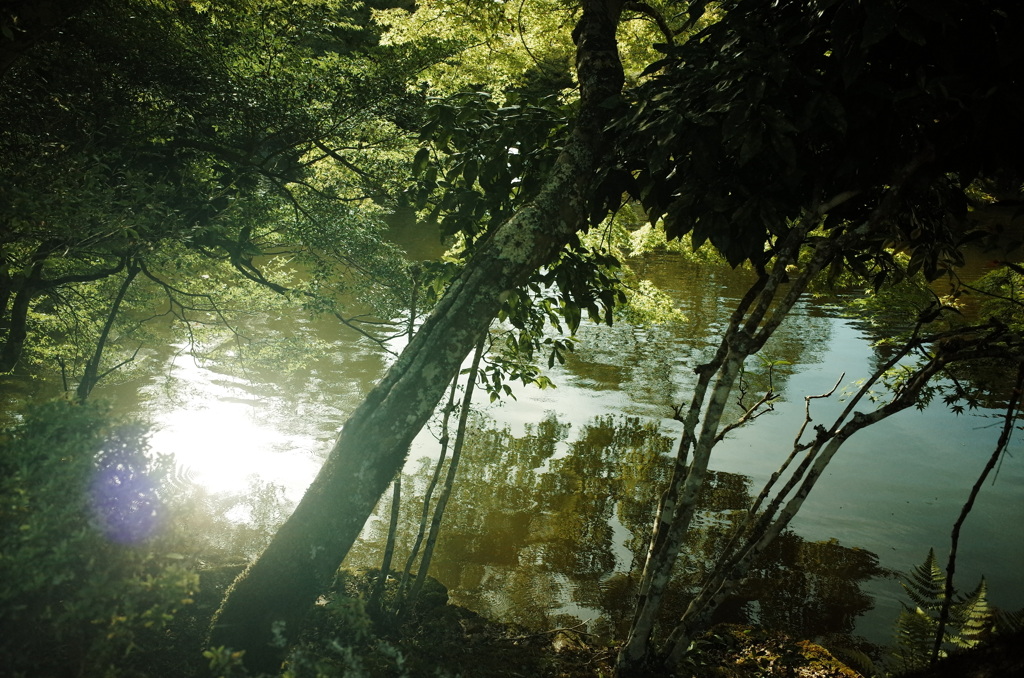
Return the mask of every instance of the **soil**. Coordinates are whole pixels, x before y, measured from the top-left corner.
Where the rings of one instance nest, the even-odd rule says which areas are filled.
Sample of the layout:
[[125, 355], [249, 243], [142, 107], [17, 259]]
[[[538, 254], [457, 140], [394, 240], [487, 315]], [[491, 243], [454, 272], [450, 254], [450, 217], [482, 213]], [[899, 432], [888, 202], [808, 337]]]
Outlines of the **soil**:
[[[450, 604], [445, 586], [428, 577], [416, 608], [396, 618], [394, 608], [399, 579], [390, 575], [379, 605], [366, 604], [379, 572], [370, 570], [357, 573], [341, 572], [332, 590], [317, 603], [301, 640], [291, 651], [287, 667], [296, 678], [341, 676], [438, 678], [591, 678], [612, 676], [616, 648], [577, 627], [537, 631], [489, 620], [466, 608]], [[743, 626], [718, 625], [696, 642], [696, 650], [675, 673], [662, 676], [713, 678], [857, 678], [862, 675], [829, 653], [824, 647], [775, 632]], [[209, 660], [202, 657], [203, 642], [211, 619], [225, 593], [243, 565], [229, 565], [201, 571], [201, 589], [194, 602], [180, 612], [166, 646], [148, 652], [146, 676], [210, 677]], [[1024, 632], [942, 661], [936, 667], [905, 678], [990, 678], [1024, 674]], [[857, 667], [856, 657], [843, 657]], [[231, 676], [241, 678], [246, 674], [236, 670]]]
[[[428, 577], [417, 607], [397, 621], [394, 612], [399, 579], [390, 575], [380, 605], [366, 604], [379, 573], [373, 570], [356, 573], [341, 572], [332, 590], [321, 599], [311, 615], [303, 637], [291, 653], [288, 666], [296, 676], [337, 676], [362, 675], [374, 678], [414, 677], [511, 678], [592, 678], [612, 675], [616, 648], [587, 633], [583, 627], [532, 630], [489, 620], [466, 608], [450, 604], [445, 586]], [[855, 678], [860, 675], [839, 662], [821, 646], [746, 627], [719, 626], [699, 641], [700, 653], [677, 673], [664, 675], [736, 678], [781, 676], [807, 678]], [[208, 569], [201, 574], [201, 592], [182, 618], [173, 644], [176, 649], [173, 676], [210, 676], [207, 663], [198, 652], [212, 615], [241, 565]]]

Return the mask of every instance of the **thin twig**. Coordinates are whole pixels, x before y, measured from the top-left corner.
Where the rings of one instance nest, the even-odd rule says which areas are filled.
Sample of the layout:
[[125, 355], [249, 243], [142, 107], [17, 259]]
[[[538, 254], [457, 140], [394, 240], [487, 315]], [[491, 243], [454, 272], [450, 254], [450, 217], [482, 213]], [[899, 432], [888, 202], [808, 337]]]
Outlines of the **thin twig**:
[[570, 627], [562, 627], [530, 634], [505, 638], [505, 640], [524, 640], [549, 635], [553, 635], [564, 632], [570, 632], [587, 636], [594, 636], [595, 634], [578, 630], [580, 627], [584, 626], [588, 623], [584, 621]]
[[[770, 388], [755, 404], [744, 412], [737, 420], [722, 428], [714, 440], [714, 444], [718, 444], [725, 438], [726, 434], [765, 413], [774, 410], [770, 403], [779, 395], [772, 390]], [[768, 403], [769, 407], [760, 411], [757, 410]]]
[[1013, 431], [1016, 412], [1024, 389], [1024, 363], [1020, 363], [1018, 367], [1017, 380], [1006, 408], [1003, 427], [995, 448], [970, 492], [968, 499], [962, 508], [951, 534], [951, 547], [946, 569], [945, 590], [931, 654], [930, 666], [937, 662], [949, 617], [954, 591], [954, 577], [959, 540], [961, 529], [973, 506], [983, 484], [1005, 450]]
[[794, 440], [794, 449], [799, 448], [799, 442], [802, 437], [807, 425], [812, 421], [810, 413], [810, 401], [813, 399], [822, 399], [830, 397], [833, 395], [845, 377], [845, 372], [843, 372], [833, 387], [827, 393], [816, 395], [805, 396], [805, 418]]

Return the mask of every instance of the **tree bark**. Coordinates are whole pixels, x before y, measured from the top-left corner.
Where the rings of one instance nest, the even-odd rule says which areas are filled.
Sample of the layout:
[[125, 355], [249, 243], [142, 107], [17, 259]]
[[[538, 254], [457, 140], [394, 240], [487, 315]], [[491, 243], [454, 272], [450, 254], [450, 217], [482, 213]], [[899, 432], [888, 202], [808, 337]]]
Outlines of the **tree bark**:
[[470, 261], [386, 375], [350, 417], [320, 471], [295, 510], [260, 557], [236, 580], [214, 620], [209, 643], [245, 650], [245, 663], [250, 670], [273, 672], [279, 668], [286, 642], [295, 638], [304, 617], [318, 595], [324, 591], [389, 483], [404, 464], [410, 443], [427, 420], [463, 362], [500, 307], [500, 294], [523, 284], [535, 269], [549, 262], [587, 224], [587, 200], [595, 170], [606, 148], [603, 129], [612, 110], [606, 103], [621, 92], [623, 74], [614, 37], [622, 0], [584, 0], [582, 16], [575, 32], [581, 97], [580, 114], [572, 133], [537, 198], [496, 229]]

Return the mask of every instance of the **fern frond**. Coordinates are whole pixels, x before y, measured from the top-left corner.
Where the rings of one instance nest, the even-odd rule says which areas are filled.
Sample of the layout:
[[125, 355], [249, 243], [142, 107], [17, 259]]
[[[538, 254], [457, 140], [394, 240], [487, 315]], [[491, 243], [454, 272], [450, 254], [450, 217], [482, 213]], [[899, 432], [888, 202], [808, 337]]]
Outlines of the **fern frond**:
[[901, 583], [911, 601], [917, 606], [926, 611], [931, 612], [939, 610], [945, 597], [945, 577], [937, 562], [933, 549], [929, 549], [928, 555], [923, 563], [912, 569]]
[[948, 640], [961, 648], [967, 649], [978, 645], [993, 626], [993, 612], [987, 600], [987, 583], [983, 577], [974, 591], [958, 600], [951, 609], [951, 622], [950, 626], [956, 629], [956, 633], [949, 633]]
[[913, 610], [908, 607], [904, 607], [899, 616], [896, 623], [896, 648], [895, 657], [901, 673], [928, 666], [931, 649], [935, 635], [937, 622], [924, 610], [920, 606]]
[[862, 651], [851, 647], [830, 647], [829, 650], [835, 657], [852, 669], [863, 676], [872, 676], [879, 675], [879, 669], [869, 655]]
[[[934, 550], [930, 549], [924, 562], [909, 572], [901, 583], [913, 605], [905, 604], [896, 624], [896, 661], [904, 672], [927, 666], [930, 662], [941, 609], [945, 596], [945, 577], [936, 560]], [[978, 646], [992, 632], [995, 615], [987, 600], [987, 583], [983, 577], [975, 590], [965, 595], [954, 594], [943, 633], [944, 648], [954, 647], [966, 649]], [[1024, 620], [1024, 611], [1015, 615], [1009, 615], [1008, 625], [1012, 628], [1015, 623], [1018, 629]], [[939, 656], [946, 656], [944, 649]]]
[[1024, 631], [1024, 607], [1019, 610], [1012, 612], [1001, 610], [997, 611], [995, 617], [995, 630], [1001, 634], [1012, 634], [1017, 632]]

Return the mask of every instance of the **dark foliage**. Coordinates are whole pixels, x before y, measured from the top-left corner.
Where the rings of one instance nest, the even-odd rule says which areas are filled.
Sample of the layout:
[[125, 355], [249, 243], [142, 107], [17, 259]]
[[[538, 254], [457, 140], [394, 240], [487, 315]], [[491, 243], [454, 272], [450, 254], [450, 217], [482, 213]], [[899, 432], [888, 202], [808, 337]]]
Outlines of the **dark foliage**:
[[[1024, 21], [1021, 4], [1010, 0], [914, 2], [824, 0], [738, 1], [724, 3], [727, 17], [680, 47], [665, 48], [666, 58], [647, 69], [655, 77], [635, 91], [636, 111], [616, 124], [623, 137], [624, 170], [607, 177], [608, 193], [628, 192], [642, 202], [652, 220], [663, 219], [669, 237], [691, 235], [696, 246], [708, 240], [735, 265], [745, 260], [760, 264], [770, 255], [764, 244], [786, 234], [791, 220], [844, 194], [857, 194], [830, 211], [823, 226], [836, 230], [869, 218], [893, 186], [898, 203], [885, 210], [886, 224], [876, 224], [864, 250], [896, 243], [912, 252], [911, 268], [934, 276], [946, 260], [957, 260], [958, 219], [967, 208], [962, 189], [978, 176], [1024, 175], [1024, 133], [1018, 113], [1024, 109]], [[868, 255], [847, 257], [853, 270], [864, 269]]]

